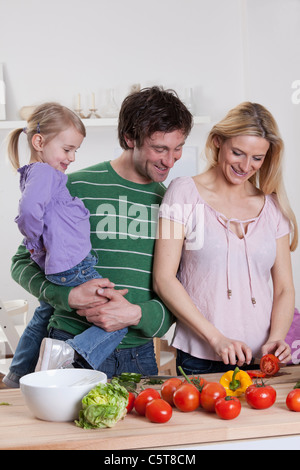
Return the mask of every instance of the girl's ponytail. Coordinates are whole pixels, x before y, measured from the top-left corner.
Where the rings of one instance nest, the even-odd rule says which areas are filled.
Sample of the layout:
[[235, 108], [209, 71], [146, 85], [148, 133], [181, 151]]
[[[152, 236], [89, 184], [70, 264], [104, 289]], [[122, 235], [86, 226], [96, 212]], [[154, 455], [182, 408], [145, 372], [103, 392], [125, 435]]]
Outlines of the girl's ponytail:
[[27, 126], [25, 129], [19, 128], [10, 133], [7, 139], [7, 151], [10, 162], [15, 169], [20, 169], [20, 164], [18, 147], [19, 141], [19, 137], [23, 130], [26, 134], [31, 155], [30, 156], [32, 161], [35, 161], [35, 151], [32, 145], [32, 139], [35, 134], [42, 134], [45, 139], [46, 144], [57, 135], [68, 127], [73, 125], [84, 138], [86, 134], [85, 126], [79, 117], [71, 110], [55, 102], [48, 102], [36, 107], [27, 121]]
[[18, 147], [19, 145], [19, 137], [23, 130], [22, 128], [19, 128], [14, 130], [8, 135], [7, 142], [7, 151], [9, 159], [13, 167], [17, 170], [20, 168], [19, 153]]

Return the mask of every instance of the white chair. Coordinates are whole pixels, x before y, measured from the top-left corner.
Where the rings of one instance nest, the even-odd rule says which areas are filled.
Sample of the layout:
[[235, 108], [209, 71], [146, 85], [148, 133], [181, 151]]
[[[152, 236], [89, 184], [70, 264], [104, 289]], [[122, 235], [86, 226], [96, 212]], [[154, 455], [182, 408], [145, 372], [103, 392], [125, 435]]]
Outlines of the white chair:
[[0, 372], [5, 373], [7, 372], [11, 359], [7, 358], [7, 356], [12, 356], [15, 352], [20, 338], [27, 324], [28, 302], [25, 300], [15, 300], [2, 302], [0, 298], [0, 368]]
[[176, 349], [169, 345], [167, 340], [163, 338], [154, 338], [154, 347], [156, 359], [158, 370], [158, 375], [166, 375], [175, 376], [177, 375], [176, 370]]

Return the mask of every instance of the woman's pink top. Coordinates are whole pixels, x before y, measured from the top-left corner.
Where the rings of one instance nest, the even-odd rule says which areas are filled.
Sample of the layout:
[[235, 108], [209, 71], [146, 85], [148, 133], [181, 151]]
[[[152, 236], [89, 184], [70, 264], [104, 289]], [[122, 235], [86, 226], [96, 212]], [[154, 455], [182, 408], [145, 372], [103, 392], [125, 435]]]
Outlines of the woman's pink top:
[[[202, 199], [192, 177], [180, 177], [172, 181], [165, 195], [160, 210], [160, 216], [185, 225], [185, 238], [180, 265], [177, 277], [180, 281], [201, 313], [226, 337], [245, 342], [252, 350], [253, 357], [260, 357], [261, 348], [268, 338], [272, 306], [271, 268], [274, 264], [276, 255], [276, 240], [290, 233], [290, 223], [278, 207], [275, 195], [266, 195], [264, 206], [258, 217], [248, 221], [230, 220], [214, 209]], [[213, 360], [220, 360], [208, 343], [201, 339], [188, 327], [178, 320], [173, 341], [173, 346], [198, 358]], [[231, 229], [229, 223], [233, 221], [240, 224], [245, 237], [239, 238]], [[244, 222], [249, 222], [246, 234], [244, 230]]]

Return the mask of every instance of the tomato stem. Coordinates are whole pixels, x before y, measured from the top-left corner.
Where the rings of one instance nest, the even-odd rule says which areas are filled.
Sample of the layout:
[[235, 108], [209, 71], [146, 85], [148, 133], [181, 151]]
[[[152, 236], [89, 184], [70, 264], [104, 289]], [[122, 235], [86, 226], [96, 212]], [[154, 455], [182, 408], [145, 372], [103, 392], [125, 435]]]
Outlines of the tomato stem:
[[229, 385], [230, 390], [235, 391], [241, 386], [241, 382], [238, 380], [236, 378], [237, 373], [241, 371], [240, 370], [238, 367], [236, 367], [233, 374], [232, 379]]
[[296, 389], [300, 388], [300, 381], [298, 381], [294, 387], [294, 389]]
[[226, 401], [234, 401], [234, 397], [229, 395], [228, 395], [223, 399]]
[[188, 377], [183, 370], [181, 366], [178, 366], [178, 369], [184, 377], [188, 382], [188, 383], [192, 384], [192, 382]]

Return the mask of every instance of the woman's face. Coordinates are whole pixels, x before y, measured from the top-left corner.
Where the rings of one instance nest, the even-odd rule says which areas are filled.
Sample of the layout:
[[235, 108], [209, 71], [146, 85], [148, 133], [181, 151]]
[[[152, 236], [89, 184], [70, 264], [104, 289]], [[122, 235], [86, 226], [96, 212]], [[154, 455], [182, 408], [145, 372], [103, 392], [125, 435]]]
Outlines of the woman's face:
[[245, 182], [259, 170], [263, 164], [267, 152], [269, 148], [270, 144], [267, 140], [261, 137], [245, 135], [241, 135], [228, 139], [224, 141], [220, 141], [216, 136], [215, 141], [215, 145], [219, 148], [218, 161], [218, 167], [222, 169], [225, 179], [232, 184], [241, 184]]

